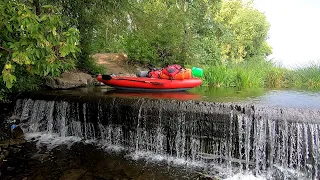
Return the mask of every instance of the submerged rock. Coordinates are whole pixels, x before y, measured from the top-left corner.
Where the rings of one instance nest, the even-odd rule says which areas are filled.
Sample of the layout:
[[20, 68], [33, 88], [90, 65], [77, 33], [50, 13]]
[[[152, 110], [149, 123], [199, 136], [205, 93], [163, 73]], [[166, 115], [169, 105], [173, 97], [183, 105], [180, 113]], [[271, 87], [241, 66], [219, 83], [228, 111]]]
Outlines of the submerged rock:
[[59, 180], [76, 180], [78, 179], [86, 173], [86, 170], [82, 169], [70, 169], [66, 171], [65, 171], [61, 177], [60, 176]]
[[1, 148], [0, 155], [0, 162], [1, 162], [9, 155], [9, 151], [4, 149], [2, 150]]

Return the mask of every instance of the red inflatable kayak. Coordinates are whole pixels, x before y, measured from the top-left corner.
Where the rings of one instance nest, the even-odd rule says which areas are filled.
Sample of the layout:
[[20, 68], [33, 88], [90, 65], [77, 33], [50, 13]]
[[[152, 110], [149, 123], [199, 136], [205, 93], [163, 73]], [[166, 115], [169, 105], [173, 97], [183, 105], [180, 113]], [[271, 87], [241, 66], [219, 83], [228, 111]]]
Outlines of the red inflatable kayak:
[[124, 77], [118, 76], [112, 77], [108, 75], [97, 75], [97, 80], [109, 86], [113, 87], [117, 89], [125, 90], [142, 91], [162, 91], [166, 92], [175, 91], [184, 91], [198, 86], [202, 84], [202, 80], [197, 78], [186, 79], [182, 80], [176, 80], [160, 79], [156, 78], [140, 77]]

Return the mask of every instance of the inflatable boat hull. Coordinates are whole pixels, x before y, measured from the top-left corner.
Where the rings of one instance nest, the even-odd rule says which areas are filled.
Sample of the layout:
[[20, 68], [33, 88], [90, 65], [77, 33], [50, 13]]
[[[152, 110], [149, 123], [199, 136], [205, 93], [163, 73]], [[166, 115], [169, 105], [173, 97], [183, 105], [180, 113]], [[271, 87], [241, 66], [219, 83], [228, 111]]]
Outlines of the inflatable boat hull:
[[114, 77], [106, 79], [102, 75], [98, 75], [97, 80], [109, 86], [116, 88], [116, 89], [134, 91], [159, 91], [163, 92], [184, 91], [199, 86], [202, 84], [202, 80], [197, 78], [186, 79], [182, 80], [176, 80], [160, 79], [156, 78], [138, 77]]

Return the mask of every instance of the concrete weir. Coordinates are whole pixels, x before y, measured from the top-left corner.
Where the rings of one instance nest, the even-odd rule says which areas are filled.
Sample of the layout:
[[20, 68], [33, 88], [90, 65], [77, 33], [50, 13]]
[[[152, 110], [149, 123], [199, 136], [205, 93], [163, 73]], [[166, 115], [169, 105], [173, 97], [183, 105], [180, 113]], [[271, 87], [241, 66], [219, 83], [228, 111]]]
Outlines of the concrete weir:
[[161, 156], [170, 159], [178, 159], [183, 161], [187, 164], [200, 164], [210, 174], [223, 173], [220, 171], [235, 173], [248, 171], [267, 176], [272, 179], [303, 178], [319, 179], [320, 147], [319, 129], [320, 125], [320, 110], [268, 107], [263, 107], [258, 105], [246, 104], [220, 103], [196, 101], [188, 101], [142, 98], [105, 97], [91, 96], [83, 97], [68, 95], [48, 94], [34, 94], [17, 100], [14, 113], [19, 116], [24, 124], [25, 130], [29, 133], [39, 132], [53, 134], [63, 137], [74, 136], [86, 140], [93, 140], [107, 148], [116, 147], [130, 154], [136, 154], [145, 155], [149, 158]]

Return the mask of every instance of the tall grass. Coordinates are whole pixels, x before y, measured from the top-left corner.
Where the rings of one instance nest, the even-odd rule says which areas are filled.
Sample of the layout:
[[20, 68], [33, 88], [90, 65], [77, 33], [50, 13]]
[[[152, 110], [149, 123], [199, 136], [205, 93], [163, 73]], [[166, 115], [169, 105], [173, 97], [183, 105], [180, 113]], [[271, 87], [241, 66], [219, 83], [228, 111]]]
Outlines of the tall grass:
[[269, 76], [273, 78], [273, 79], [269, 81], [277, 81], [277, 75], [280, 73], [274, 73], [278, 71], [273, 64], [269, 62], [245, 62], [245, 63], [229, 65], [221, 65], [210, 67], [204, 67], [204, 84], [209, 86], [222, 87], [235, 87], [244, 88], [263, 87], [267, 84], [274, 85], [280, 84], [277, 83], [266, 81], [266, 78]]
[[294, 70], [290, 70], [276, 65], [271, 62], [247, 62], [243, 63], [230, 65], [221, 65], [208, 67], [204, 67], [204, 85], [218, 87], [227, 87], [250, 88], [263, 88], [261, 87], [270, 88], [299, 88], [320, 89], [320, 64], [311, 64], [310, 66], [302, 68], [298, 68]]
[[311, 63], [309, 66], [305, 67], [301, 67], [291, 71], [287, 74], [287, 80], [289, 85], [293, 87], [301, 88], [316, 89], [320, 89], [320, 64], [315, 63]]

